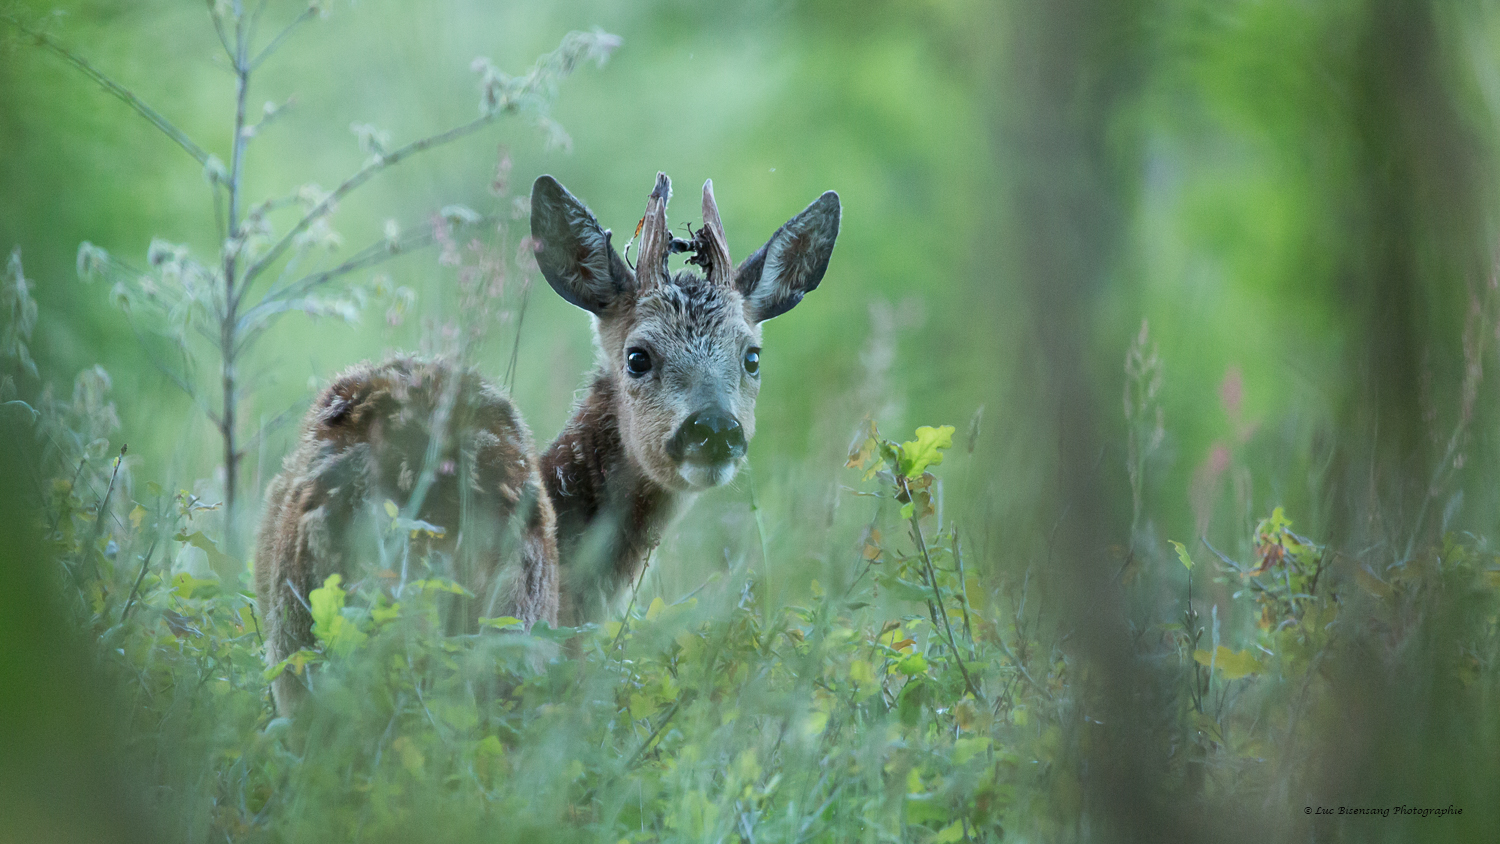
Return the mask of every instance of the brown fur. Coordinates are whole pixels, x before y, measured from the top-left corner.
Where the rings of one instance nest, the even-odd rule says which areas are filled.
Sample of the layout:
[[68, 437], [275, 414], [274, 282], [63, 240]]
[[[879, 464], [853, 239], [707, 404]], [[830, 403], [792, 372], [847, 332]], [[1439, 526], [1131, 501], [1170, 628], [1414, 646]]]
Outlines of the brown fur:
[[649, 553], [660, 541], [661, 532], [673, 514], [678, 496], [646, 475], [626, 451], [618, 423], [616, 385], [608, 373], [596, 373], [590, 389], [559, 436], [542, 456], [542, 478], [557, 515], [559, 555], [563, 563], [560, 617], [564, 625], [574, 625], [598, 617], [639, 574]]
[[[704, 186], [703, 226], [690, 242], [672, 240], [665, 220], [671, 182], [660, 173], [647, 204], [637, 272], [623, 259], [587, 208], [548, 175], [533, 185], [531, 222], [539, 268], [558, 295], [595, 315], [600, 357], [589, 391], [538, 465], [531, 438], [507, 398], [478, 376], [445, 362], [403, 358], [349, 369], [322, 393], [303, 423], [301, 442], [269, 487], [256, 558], [257, 594], [267, 622], [267, 659], [272, 665], [313, 642], [306, 595], [334, 572], [357, 580], [354, 559], [371, 556], [375, 523], [368, 514], [389, 499], [405, 509], [427, 471], [436, 471], [416, 516], [445, 530], [431, 546], [456, 562], [453, 576], [476, 596], [478, 606], [461, 607], [460, 626], [479, 614], [574, 625], [605, 614], [641, 571], [668, 521], [689, 493], [732, 480], [753, 434], [761, 322], [791, 308], [822, 279], [837, 234], [841, 210], [835, 193], [824, 193], [737, 268], [733, 268], [710, 184]], [[286, 713], [305, 690], [300, 679], [284, 672], [273, 687], [279, 708]], [[667, 272], [668, 254], [685, 248], [707, 275]], [[631, 356], [650, 358], [646, 371], [631, 370]], [[435, 460], [428, 461], [433, 430], [441, 433]]]
[[[456, 372], [450, 362], [397, 357], [379, 365], [361, 364], [346, 371], [322, 392], [304, 419], [300, 443], [268, 488], [266, 510], [259, 530], [256, 560], [256, 592], [266, 623], [267, 661], [272, 665], [314, 642], [306, 596], [336, 572], [350, 584], [365, 574], [352, 564], [360, 549], [373, 550], [375, 530], [368, 514], [388, 499], [403, 507], [421, 481], [433, 430], [442, 431], [431, 483], [416, 517], [444, 529], [443, 536], [428, 542], [454, 562], [451, 576], [476, 596], [449, 623], [463, 627], [479, 616], [514, 616], [527, 624], [557, 621], [558, 583], [554, 512], [540, 480], [532, 437], [504, 395], [472, 372]], [[301, 678], [285, 671], [273, 684], [279, 710], [287, 713], [306, 690]]]

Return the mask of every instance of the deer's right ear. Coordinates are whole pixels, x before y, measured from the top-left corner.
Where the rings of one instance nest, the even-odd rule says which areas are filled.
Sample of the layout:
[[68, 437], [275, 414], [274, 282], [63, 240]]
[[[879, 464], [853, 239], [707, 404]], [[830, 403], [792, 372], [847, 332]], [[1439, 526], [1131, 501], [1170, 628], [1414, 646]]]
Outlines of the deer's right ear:
[[747, 315], [752, 322], [760, 322], [782, 314], [800, 302], [804, 295], [817, 287], [825, 273], [839, 231], [841, 207], [838, 195], [829, 190], [780, 228], [767, 243], [745, 260], [735, 271], [734, 285], [745, 298]]
[[584, 205], [551, 176], [543, 174], [534, 182], [531, 201], [531, 232], [539, 268], [552, 288], [566, 301], [596, 314], [602, 314], [619, 295], [635, 287], [634, 275], [611, 243], [611, 231], [601, 229], [596, 219]]

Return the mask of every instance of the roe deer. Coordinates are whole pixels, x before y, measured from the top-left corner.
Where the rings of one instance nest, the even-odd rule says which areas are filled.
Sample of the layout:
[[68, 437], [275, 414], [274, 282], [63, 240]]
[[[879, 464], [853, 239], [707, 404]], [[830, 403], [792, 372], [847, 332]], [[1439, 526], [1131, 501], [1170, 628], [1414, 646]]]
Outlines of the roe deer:
[[[266, 659], [270, 666], [315, 643], [307, 595], [334, 572], [349, 580], [361, 570], [354, 562], [375, 557], [378, 539], [370, 521], [374, 508], [389, 500], [407, 505], [418, 495], [417, 517], [442, 532], [423, 542], [452, 563], [448, 576], [465, 586], [480, 604], [455, 602], [458, 618], [449, 618], [449, 626], [462, 627], [462, 618], [514, 616], [530, 627], [537, 619], [556, 624], [558, 590], [553, 511], [540, 481], [532, 437], [505, 396], [481, 378], [442, 360], [396, 358], [378, 365], [360, 364], [339, 375], [316, 399], [302, 422], [299, 444], [269, 486], [254, 559], [257, 599], [266, 623]], [[280, 713], [289, 714], [306, 692], [303, 679], [286, 670], [273, 681], [273, 695]]]
[[[589, 389], [559, 436], [538, 461], [530, 435], [506, 397], [478, 376], [446, 362], [402, 358], [350, 368], [323, 391], [303, 421], [299, 445], [269, 487], [255, 555], [257, 596], [267, 623], [267, 661], [273, 665], [314, 641], [306, 596], [333, 572], [350, 576], [353, 559], [361, 555], [361, 522], [382, 501], [395, 501], [438, 529], [428, 544], [454, 563], [453, 576], [476, 597], [463, 617], [510, 615], [530, 626], [538, 620], [573, 624], [600, 616], [637, 576], [667, 521], [687, 494], [732, 480], [754, 430], [753, 407], [759, 388], [760, 323], [788, 310], [821, 282], [841, 221], [837, 195], [828, 191], [780, 229], [737, 268], [733, 268], [710, 183], [703, 186], [703, 226], [688, 240], [670, 237], [665, 221], [671, 182], [659, 173], [640, 227], [639, 267], [631, 269], [588, 209], [549, 175], [538, 178], [532, 191], [532, 233], [540, 270], [562, 298], [593, 313], [599, 357]], [[306, 691], [300, 678], [284, 671], [272, 685], [279, 711], [287, 714]], [[689, 261], [705, 271], [668, 273], [668, 255], [692, 251]]]
[[[532, 191], [532, 234], [542, 275], [565, 300], [592, 313], [599, 356], [589, 389], [558, 437], [542, 456], [542, 476], [556, 516], [562, 578], [560, 618], [569, 625], [595, 618], [610, 607], [636, 577], [674, 511], [688, 494], [731, 481], [754, 431], [753, 407], [759, 390], [760, 323], [789, 310], [818, 285], [827, 267], [841, 221], [838, 194], [826, 192], [786, 224], [736, 268], [732, 264], [710, 180], [703, 187], [702, 226], [689, 241], [670, 237], [665, 219], [671, 181], [659, 173], [639, 230], [640, 255], [634, 272], [611, 244], [611, 236], [584, 205], [550, 176], [538, 177]], [[703, 272], [668, 272], [668, 253], [687, 251]]]

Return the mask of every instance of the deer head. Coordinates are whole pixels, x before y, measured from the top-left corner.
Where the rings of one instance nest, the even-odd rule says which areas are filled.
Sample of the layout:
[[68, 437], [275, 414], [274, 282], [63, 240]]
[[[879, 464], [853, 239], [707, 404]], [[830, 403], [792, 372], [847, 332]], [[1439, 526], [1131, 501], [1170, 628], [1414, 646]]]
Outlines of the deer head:
[[[540, 269], [552, 288], [569, 302], [592, 313], [604, 374], [615, 382], [619, 433], [632, 462], [645, 476], [667, 490], [682, 491], [723, 485], [733, 478], [754, 432], [754, 406], [760, 385], [761, 323], [790, 309], [819, 284], [827, 267], [841, 221], [838, 194], [828, 191], [776, 231], [767, 242], [736, 267], [732, 263], [710, 181], [703, 186], [702, 227], [686, 240], [670, 236], [666, 215], [671, 181], [659, 173], [639, 229], [639, 259], [632, 269], [587, 207], [550, 176], [538, 177], [532, 191], [532, 234]], [[691, 252], [688, 262], [698, 268], [669, 272], [669, 254]]]

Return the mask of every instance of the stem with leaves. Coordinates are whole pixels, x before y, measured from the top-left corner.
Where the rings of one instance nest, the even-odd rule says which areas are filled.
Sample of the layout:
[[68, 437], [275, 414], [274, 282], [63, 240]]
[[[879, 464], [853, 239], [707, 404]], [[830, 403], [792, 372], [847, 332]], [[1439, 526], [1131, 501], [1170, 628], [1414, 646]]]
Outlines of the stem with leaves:
[[[232, 549], [237, 547], [234, 534], [236, 523], [234, 518], [240, 454], [236, 441], [237, 386], [236, 382], [237, 330], [237, 313], [240, 296], [236, 288], [237, 261], [239, 252], [237, 247], [224, 249], [224, 310], [220, 325], [220, 345], [222, 401], [219, 424], [223, 448], [223, 463], [225, 475], [225, 544]], [[249, 37], [241, 0], [234, 0], [234, 50], [231, 55], [236, 79], [236, 106], [227, 201], [227, 243], [241, 243], [240, 202], [244, 157], [248, 138], [245, 131], [245, 107], [251, 69], [247, 59]]]
[[957, 647], [956, 640], [937, 579], [935, 567], [932, 560], [915, 510], [909, 518], [913, 539], [924, 565], [927, 578], [934, 595], [933, 602], [946, 634], [948, 647], [959, 668], [968, 689], [980, 703], [984, 703], [986, 698], [969, 673], [964, 661], [964, 653]]

